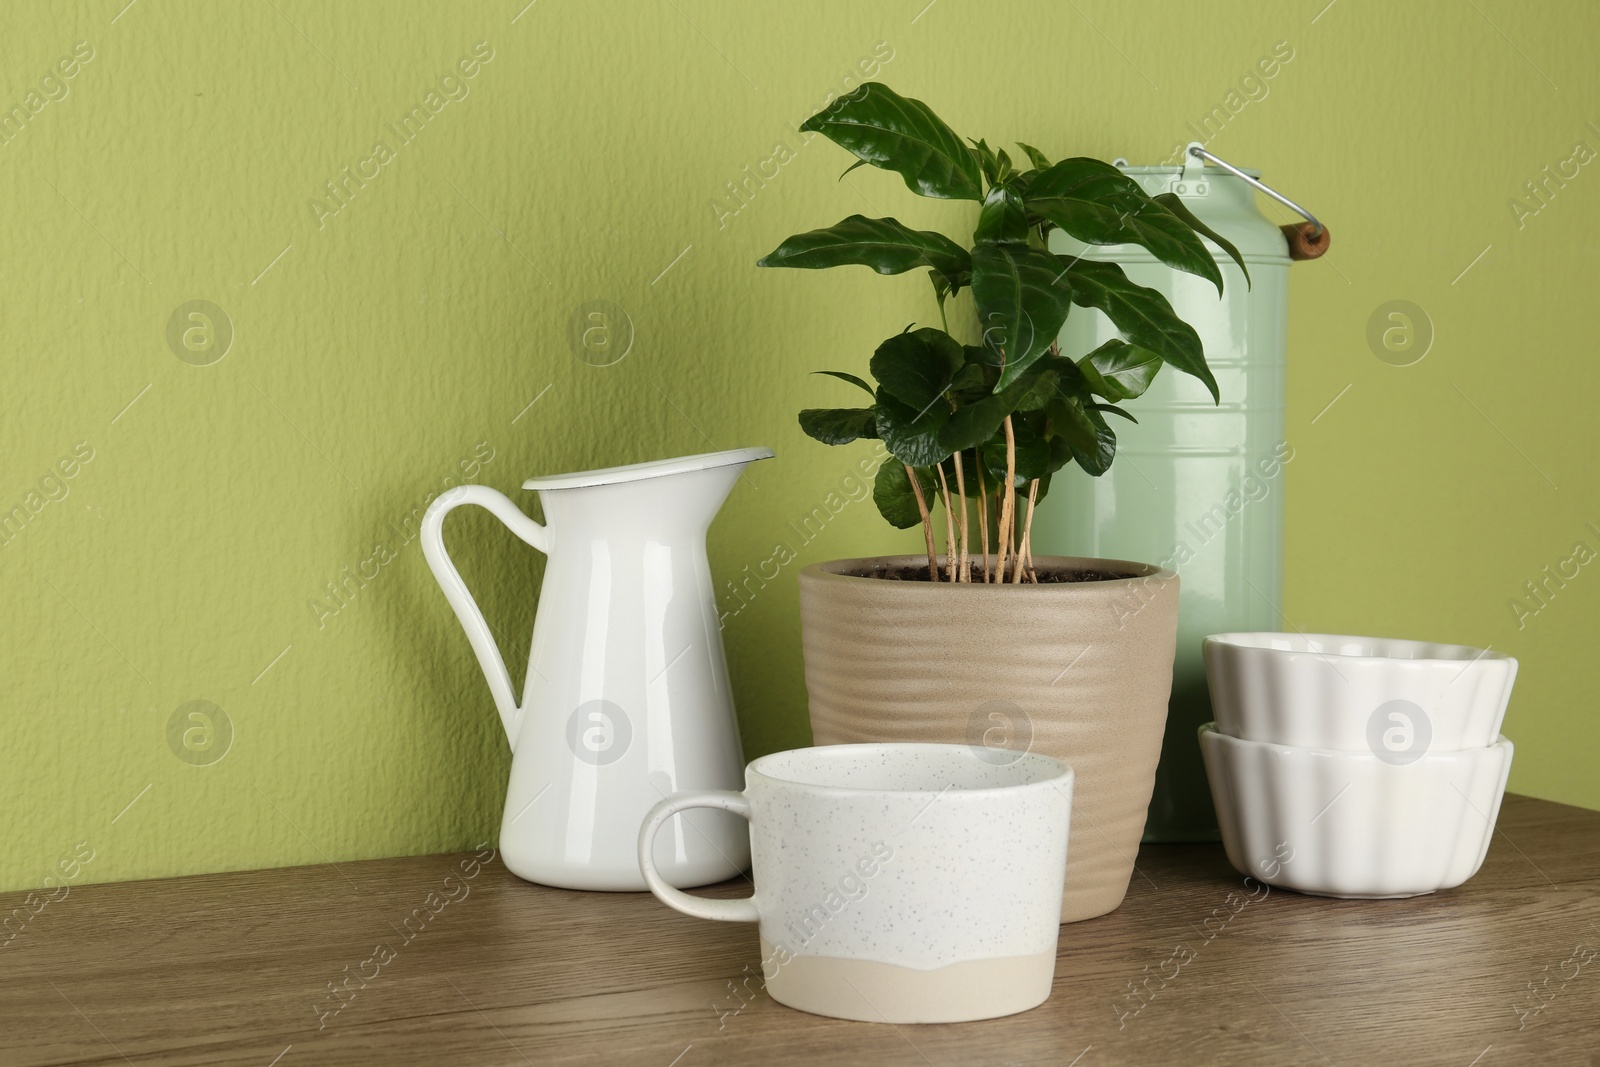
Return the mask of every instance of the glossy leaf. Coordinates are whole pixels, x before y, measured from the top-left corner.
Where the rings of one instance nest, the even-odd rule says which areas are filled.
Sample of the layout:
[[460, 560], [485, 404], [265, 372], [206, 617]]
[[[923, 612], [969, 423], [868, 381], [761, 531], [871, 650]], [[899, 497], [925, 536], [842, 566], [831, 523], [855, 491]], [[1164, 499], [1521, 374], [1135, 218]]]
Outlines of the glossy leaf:
[[[893, 457], [881, 463], [876, 473], [873, 492], [874, 502], [885, 519], [896, 528], [903, 529], [918, 525], [921, 520], [921, 514], [905, 466]], [[930, 496], [933, 488], [931, 476], [919, 470], [918, 479], [922, 486], [925, 500]]]
[[1236, 247], [1193, 214], [1181, 198], [1175, 192], [1167, 192], [1156, 195], [1152, 198], [1170, 211], [1193, 230], [1215, 243], [1237, 264], [1244, 275], [1248, 286], [1250, 282], [1248, 270], [1241, 255]]
[[[1053, 475], [1061, 466], [1056, 466], [1052, 471], [1039, 480], [1039, 484], [1035, 499], [1035, 506], [1042, 503], [1048, 493], [1053, 480]], [[1071, 462], [1071, 455], [1063, 449], [1064, 458], [1060, 465]], [[1052, 458], [1052, 463], [1056, 462]]]
[[1033, 168], [1039, 171], [1048, 170], [1052, 164], [1046, 155], [1036, 148], [1023, 142], [1015, 142], [1028, 157]]
[[[1067, 442], [1059, 436], [1052, 435], [1047, 438], [1051, 447], [1050, 472], [1052, 474], [1074, 461], [1072, 452]], [[1040, 494], [1041, 500], [1046, 486], [1042, 483]], [[1048, 475], [1042, 481], [1048, 481]]]
[[831, 376], [850, 383], [865, 391], [870, 395], [875, 395], [875, 391], [871, 385], [858, 376], [846, 372], [832, 371], [816, 371], [811, 373]]
[[1004, 185], [995, 185], [988, 193], [980, 211], [979, 221], [974, 236], [977, 242], [1026, 242], [1028, 230], [1026, 212], [1022, 199], [1016, 192]]
[[1024, 412], [1042, 410], [1056, 396], [1061, 387], [1060, 373], [1052, 369], [1046, 369], [1039, 374], [1037, 379], [1015, 403], [1015, 409]]
[[982, 200], [981, 176], [978, 158], [944, 122], [919, 100], [902, 97], [881, 83], [867, 82], [800, 125], [803, 131], [820, 133], [868, 163], [900, 174], [909, 189], [927, 197]]
[[[1029, 189], [1040, 172], [1036, 168], [1016, 173], [1007, 181], [1006, 186], [1026, 201]], [[1030, 216], [1030, 225], [1034, 224], [1039, 221]]]
[[1078, 361], [1078, 366], [1092, 392], [1110, 401], [1134, 399], [1143, 394], [1162, 365], [1162, 358], [1155, 353], [1113, 338]]
[[807, 435], [825, 444], [834, 445], [845, 444], [860, 438], [874, 439], [878, 436], [875, 410], [871, 408], [850, 409], [806, 409], [799, 412], [799, 424]]
[[1036, 385], [1037, 373], [1029, 373], [999, 392], [962, 405], [951, 416], [940, 435], [941, 445], [950, 452], [974, 448], [992, 439], [999, 431], [1006, 416], [1017, 410], [1018, 402]]
[[950, 278], [971, 271], [969, 253], [942, 234], [911, 229], [893, 218], [871, 219], [858, 215], [853, 215], [832, 226], [792, 236], [758, 262], [758, 266], [823, 269], [844, 265], [866, 265], [881, 274], [891, 275], [926, 266]]
[[1013, 175], [1014, 169], [1008, 154], [1001, 150], [990, 149], [985, 140], [974, 140], [969, 138], [968, 141], [972, 146], [979, 162], [980, 168], [984, 176], [991, 185], [1001, 185]]
[[1039, 363], [1041, 369], [1053, 372], [1056, 380], [1054, 393], [1058, 395], [1074, 395], [1087, 400], [1092, 392], [1089, 382], [1079, 365], [1071, 360], [1053, 351]]
[[940, 444], [940, 432], [950, 420], [950, 409], [945, 403], [937, 403], [920, 410], [902, 402], [880, 387], [876, 409], [876, 433], [894, 457], [904, 463], [919, 467], [937, 464], [952, 451]]
[[1194, 329], [1176, 315], [1166, 298], [1158, 291], [1132, 283], [1118, 265], [1079, 258], [1071, 261], [1066, 270], [1071, 282], [1071, 299], [1081, 306], [1096, 308], [1105, 314], [1129, 342], [1153, 352], [1177, 369], [1201, 379], [1215, 400], [1219, 399], [1217, 383], [1206, 363], [1200, 340]]
[[1104, 403], [1094, 403], [1089, 406], [1096, 410], [1111, 414], [1115, 414], [1137, 425], [1138, 419], [1124, 409], [1112, 404]]
[[947, 276], [936, 270], [930, 270], [929, 276], [934, 288], [936, 296], [941, 306], [947, 298], [955, 296], [962, 288], [970, 287], [971, 281], [971, 270], [959, 272], [951, 276]]
[[[1041, 431], [1030, 432], [1019, 420], [1014, 418], [1014, 433], [1016, 438], [1014, 476], [1013, 486], [1024, 492], [1031, 479], [1045, 476], [1050, 472], [1051, 444]], [[991, 489], [1005, 486], [1007, 467], [1006, 445], [1001, 437], [985, 444], [981, 451], [986, 478]]]
[[1145, 194], [1139, 184], [1111, 165], [1098, 160], [1078, 157], [1061, 161], [1035, 177], [1027, 189], [1027, 208], [1080, 241], [1090, 244], [1138, 244], [1163, 263], [1210, 280], [1221, 294], [1223, 286], [1222, 276], [1211, 255], [1193, 229], [1171, 211]]
[[1056, 338], [1068, 314], [1073, 298], [1062, 261], [1052, 254], [1020, 243], [979, 243], [972, 251], [973, 275], [972, 289], [985, 349], [1004, 367], [995, 388], [1002, 389], [1021, 378]]
[[951, 389], [959, 401], [975, 400], [990, 395], [998, 375], [997, 370], [989, 363], [987, 355], [981, 347], [968, 345], [962, 347], [965, 363], [952, 380]]
[[942, 330], [923, 328], [897, 335], [881, 343], [871, 359], [871, 371], [881, 389], [917, 412], [939, 403], [963, 363], [963, 347]]
[[1063, 396], [1052, 404], [1049, 410], [1052, 432], [1066, 442], [1079, 466], [1093, 476], [1103, 475], [1110, 467], [1115, 456], [1116, 437], [1100, 413], [1074, 396]]
[[[1030, 439], [1042, 441], [1042, 451], [1033, 451], [1027, 460], [1022, 459], [1023, 447], [1019, 441], [1019, 462], [1015, 486], [1020, 492], [1017, 504], [1020, 511], [1026, 507], [1026, 492], [1035, 475], [1041, 483], [1040, 496], [1041, 500], [1051, 475], [1073, 461], [1071, 450], [1062, 439], [1054, 436], [1036, 437]], [[1003, 440], [998, 440], [977, 453], [981, 456], [991, 492], [997, 487], [1004, 487], [1006, 467], [1005, 446]], [[969, 483], [975, 480], [975, 475], [968, 473]]]

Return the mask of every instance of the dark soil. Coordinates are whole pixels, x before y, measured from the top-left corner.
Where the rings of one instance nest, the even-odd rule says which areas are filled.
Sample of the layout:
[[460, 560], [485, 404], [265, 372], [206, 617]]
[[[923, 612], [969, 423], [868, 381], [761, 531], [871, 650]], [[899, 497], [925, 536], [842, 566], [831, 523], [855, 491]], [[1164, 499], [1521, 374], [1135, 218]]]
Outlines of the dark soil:
[[[1134, 573], [1104, 571], [1092, 569], [1053, 569], [1035, 565], [1038, 584], [1054, 584], [1122, 580], [1139, 577]], [[915, 564], [879, 564], [846, 572], [851, 576], [896, 581], [911, 581], [930, 582], [926, 562]], [[973, 565], [975, 584], [982, 584], [981, 562], [974, 560]], [[1022, 584], [1033, 584], [1025, 579]], [[943, 572], [941, 568], [941, 584], [943, 580]]]

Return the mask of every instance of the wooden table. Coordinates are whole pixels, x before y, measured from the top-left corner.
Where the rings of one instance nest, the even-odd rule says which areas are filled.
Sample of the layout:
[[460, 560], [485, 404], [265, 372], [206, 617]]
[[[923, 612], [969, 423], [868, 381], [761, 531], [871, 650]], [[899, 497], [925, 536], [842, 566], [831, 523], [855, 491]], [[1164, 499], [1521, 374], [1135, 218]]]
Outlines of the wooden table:
[[[76, 888], [40, 908], [0, 951], [0, 1064], [190, 1064], [297, 1067], [302, 1064], [600, 1064], [693, 1067], [709, 1064], [1304, 1064], [1600, 1064], [1600, 813], [1508, 796], [1483, 870], [1457, 890], [1403, 901], [1341, 902], [1276, 891], [1253, 900], [1216, 845], [1145, 846], [1125, 904], [1109, 916], [1063, 928], [1053, 998], [1027, 1014], [976, 1024], [895, 1027], [818, 1018], [776, 1005], [759, 990], [755, 927], [690, 920], [643, 894], [588, 894], [536, 887], [470, 855], [432, 856]], [[748, 891], [742, 882], [710, 891], [728, 897]], [[24, 907], [24, 894], [4, 894], [4, 909]]]

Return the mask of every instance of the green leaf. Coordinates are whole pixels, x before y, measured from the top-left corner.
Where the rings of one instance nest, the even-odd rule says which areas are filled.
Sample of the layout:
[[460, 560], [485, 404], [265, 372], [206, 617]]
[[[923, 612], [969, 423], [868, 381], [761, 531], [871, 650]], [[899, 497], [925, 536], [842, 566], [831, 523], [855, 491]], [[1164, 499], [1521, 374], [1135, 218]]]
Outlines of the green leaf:
[[[1032, 478], [1043, 477], [1050, 472], [1051, 446], [1049, 440], [1038, 434], [1025, 434], [1020, 426], [1016, 426], [1015, 473], [1013, 484], [1017, 489], [1025, 491]], [[1002, 438], [985, 444], [981, 451], [988, 486], [992, 491], [1005, 485], [1007, 466], [1005, 442]], [[1019, 501], [1019, 506], [1025, 506], [1025, 501]]]
[[[961, 453], [959, 457], [963, 474], [966, 499], [975, 501], [978, 497], [978, 485], [976, 460], [977, 454], [975, 450], [969, 450]], [[946, 482], [953, 499], [957, 497], [959, 490], [955, 471], [958, 457], [953, 454], [940, 464], [946, 476]], [[976, 542], [976, 533], [972, 537]]]
[[892, 218], [874, 219], [853, 215], [833, 226], [791, 236], [758, 262], [758, 266], [822, 269], [851, 264], [866, 265], [882, 274], [891, 275], [922, 267], [929, 267], [942, 274], [952, 277], [971, 270], [969, 253], [942, 234], [911, 229]]
[[981, 177], [978, 158], [942, 120], [920, 101], [902, 97], [881, 83], [867, 82], [803, 123], [800, 130], [820, 133], [866, 162], [900, 174], [910, 190], [925, 196], [948, 199], [982, 200]]
[[[1041, 172], [1035, 169], [1031, 169], [1011, 175], [1005, 186], [1010, 189], [1026, 201], [1031, 184]], [[1030, 224], [1036, 224], [1042, 221], [1030, 215], [1029, 220]]]
[[1026, 242], [1028, 227], [1025, 207], [1021, 198], [1016, 192], [1004, 185], [995, 185], [990, 190], [983, 203], [974, 237], [976, 242]]
[[858, 376], [846, 372], [832, 371], [816, 371], [811, 373], [831, 376], [846, 381], [864, 390], [870, 395], [875, 395], [875, 391], [872, 386]]
[[1161, 357], [1155, 353], [1113, 338], [1078, 361], [1078, 366], [1092, 392], [1110, 401], [1134, 399], [1143, 394], [1162, 365]]
[[[1031, 481], [1038, 480], [1042, 481], [1051, 475], [1052, 452], [1049, 440], [1041, 438], [1031, 445], [1026, 455], [1020, 449], [1018, 453], [1017, 478], [1019, 516], [1024, 514], [1027, 505], [1025, 499], [1027, 486]], [[1018, 522], [1023, 520], [1019, 517]]]
[[[1015, 452], [1014, 485], [1018, 490], [1025, 490], [1030, 480], [1047, 475], [1050, 458], [1050, 444], [1043, 438], [1037, 438], [1026, 442], [1018, 441]], [[985, 451], [986, 469], [991, 478], [990, 484], [1004, 487], [1006, 468], [1005, 451], [1003, 445]], [[1019, 507], [1025, 507], [1025, 501], [1018, 500]]]
[[1001, 390], [1019, 379], [1055, 340], [1069, 312], [1073, 297], [1063, 264], [1055, 255], [1021, 244], [983, 242], [972, 251], [973, 276], [972, 289], [984, 345], [996, 362], [1005, 361], [996, 388]]
[[1100, 413], [1076, 396], [1062, 396], [1049, 407], [1051, 432], [1066, 442], [1075, 461], [1092, 476], [1101, 476], [1110, 468], [1116, 452], [1116, 437]]
[[970, 287], [971, 281], [971, 270], [959, 272], [951, 276], [947, 276], [936, 270], [930, 270], [929, 275], [935, 291], [936, 297], [942, 306], [946, 299], [955, 295], [963, 288]]
[[986, 140], [978, 140], [966, 138], [978, 160], [981, 173], [992, 184], [998, 183], [998, 161], [992, 149], [986, 144]]
[[881, 386], [877, 393], [876, 418], [876, 433], [894, 457], [904, 463], [918, 467], [936, 464], [949, 455], [951, 450], [943, 447], [939, 439], [940, 432], [950, 419], [950, 410], [945, 403], [936, 403], [920, 409], [904, 404]]
[[922, 328], [894, 336], [880, 344], [871, 359], [870, 368], [881, 389], [918, 412], [940, 402], [963, 363], [962, 345], [940, 329]]
[[1046, 368], [1016, 402], [1015, 410], [1023, 412], [1041, 410], [1055, 397], [1061, 386], [1061, 378], [1057, 371]]
[[1039, 171], [1050, 169], [1051, 161], [1039, 150], [1023, 142], [1015, 142], [1028, 157], [1033, 168]]
[[859, 438], [875, 439], [878, 435], [876, 425], [876, 411], [871, 408], [850, 409], [804, 409], [799, 414], [798, 421], [803, 431], [809, 436], [825, 444], [834, 445], [846, 444]]
[[977, 447], [992, 439], [999, 430], [1006, 417], [1018, 410], [1018, 404], [1037, 384], [1038, 372], [1027, 374], [1000, 391], [959, 407], [950, 418], [940, 435], [941, 444], [949, 453]]
[[1002, 150], [997, 151], [989, 147], [985, 140], [975, 140], [967, 138], [977, 156], [982, 173], [991, 185], [998, 185], [1004, 183], [1013, 175], [1014, 169], [1009, 156]]
[[983, 349], [977, 346], [963, 346], [964, 364], [951, 381], [950, 389], [959, 404], [980, 400], [990, 395], [997, 374], [988, 361]]
[[1178, 195], [1172, 191], [1155, 195], [1152, 199], [1165, 207], [1193, 230], [1215, 243], [1239, 266], [1247, 281], [1247, 287], [1251, 284], [1247, 268], [1238, 250], [1234, 245], [1196, 217]]
[[[1054, 471], [1052, 471], [1039, 480], [1039, 487], [1035, 499], [1035, 505], [1042, 503], [1048, 493]], [[1064, 458], [1062, 465], [1071, 461], [1070, 453], [1066, 453], [1063, 447]], [[1055, 470], [1060, 470], [1057, 466]]]
[[1193, 229], [1164, 206], [1148, 196], [1136, 182], [1111, 165], [1098, 160], [1080, 157], [1064, 160], [1041, 172], [1027, 189], [1027, 207], [1078, 240], [1090, 244], [1138, 244], [1163, 263], [1210, 280], [1221, 294], [1223, 286], [1221, 273], [1211, 255]]
[[1039, 367], [1055, 373], [1057, 382], [1054, 393], [1058, 395], [1072, 395], [1088, 400], [1092, 392], [1089, 381], [1079, 365], [1068, 358], [1053, 353], [1041, 360]]
[[1050, 444], [1043, 433], [1023, 424], [1013, 425], [1016, 439], [1015, 456], [1016, 487], [1022, 488], [1031, 480], [1042, 477], [1048, 473], [1051, 454]]
[[1071, 282], [1071, 300], [1081, 306], [1096, 308], [1105, 314], [1129, 342], [1153, 352], [1177, 369], [1201, 379], [1215, 400], [1220, 400], [1216, 381], [1206, 363], [1200, 339], [1192, 327], [1178, 317], [1164, 296], [1157, 291], [1130, 282], [1119, 265], [1078, 258], [1065, 268]]
[[1052, 435], [1047, 438], [1051, 448], [1051, 455], [1049, 471], [1045, 478], [1041, 480], [1039, 499], [1042, 499], [1048, 485], [1049, 476], [1068, 464], [1074, 461], [1071, 449], [1067, 442], [1061, 437], [1057, 435]]
[[[892, 458], [881, 463], [876, 473], [873, 492], [873, 499], [880, 512], [889, 523], [899, 529], [911, 528], [921, 523], [921, 514], [904, 465]], [[919, 470], [917, 474], [926, 498], [932, 493], [931, 476]]]
[[1088, 406], [1095, 410], [1115, 414], [1136, 424], [1138, 423], [1137, 418], [1125, 410], [1112, 404], [1102, 403], [1095, 403]]

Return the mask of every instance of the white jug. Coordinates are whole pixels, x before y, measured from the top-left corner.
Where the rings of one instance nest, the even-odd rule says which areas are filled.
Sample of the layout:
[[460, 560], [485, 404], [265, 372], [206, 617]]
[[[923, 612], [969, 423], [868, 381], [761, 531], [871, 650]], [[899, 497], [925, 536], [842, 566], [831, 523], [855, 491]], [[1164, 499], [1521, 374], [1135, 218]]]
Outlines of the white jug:
[[[522, 488], [539, 491], [546, 525], [533, 521], [504, 495], [486, 486], [461, 485], [431, 503], [419, 535], [427, 561], [459, 619], [481, 664], [514, 753], [499, 842], [501, 856], [513, 874], [545, 885], [584, 890], [644, 890], [636, 846], [641, 823], [653, 805], [677, 790], [743, 789], [743, 759], [727, 674], [704, 536], [719, 507], [748, 464], [774, 455], [766, 448], [750, 448], [528, 480]], [[492, 512], [520, 538], [548, 555], [520, 706], [492, 632], [445, 550], [441, 527], [449, 510], [474, 503]], [[749, 838], [742, 819], [705, 809], [680, 815], [657, 839], [655, 863], [668, 882], [680, 888], [720, 882], [749, 867]]]

